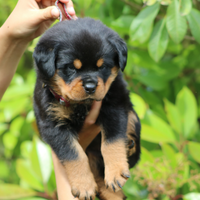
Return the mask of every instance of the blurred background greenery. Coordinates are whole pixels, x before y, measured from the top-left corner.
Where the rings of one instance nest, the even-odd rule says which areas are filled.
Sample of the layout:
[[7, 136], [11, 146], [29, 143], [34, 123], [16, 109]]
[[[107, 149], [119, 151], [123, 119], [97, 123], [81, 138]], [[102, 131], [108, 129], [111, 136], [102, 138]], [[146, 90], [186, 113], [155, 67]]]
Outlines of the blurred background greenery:
[[[127, 80], [131, 98], [142, 122], [142, 153], [140, 162], [135, 168], [131, 169], [132, 176], [127, 182], [123, 189], [129, 200], [145, 200], [149, 199], [166, 200], [200, 200], [200, 132], [199, 128], [200, 116], [200, 74], [200, 0], [74, 0], [75, 9], [79, 17], [87, 16], [98, 19], [119, 33], [126, 41], [128, 46], [128, 62], [124, 74], [125, 79]], [[41, 141], [38, 137], [32, 105], [33, 90], [36, 77], [33, 66], [32, 53], [38, 39], [35, 39], [28, 47], [20, 62], [16, 73], [9, 88], [0, 103], [0, 200], [9, 200], [13, 199], [26, 200], [42, 200], [47, 199], [56, 200], [56, 186], [50, 151], [48, 146]], [[17, 0], [0, 1], [0, 26], [4, 22], [15, 6]]]

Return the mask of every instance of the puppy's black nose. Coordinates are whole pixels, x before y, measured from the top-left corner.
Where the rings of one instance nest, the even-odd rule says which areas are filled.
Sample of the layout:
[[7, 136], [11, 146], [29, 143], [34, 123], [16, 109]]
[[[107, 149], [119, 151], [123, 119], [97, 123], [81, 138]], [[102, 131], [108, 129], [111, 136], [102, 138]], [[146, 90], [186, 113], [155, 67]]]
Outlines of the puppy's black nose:
[[92, 94], [96, 91], [97, 83], [96, 81], [90, 78], [88, 78], [84, 80], [83, 83], [84, 88], [86, 92], [86, 93], [91, 94]]

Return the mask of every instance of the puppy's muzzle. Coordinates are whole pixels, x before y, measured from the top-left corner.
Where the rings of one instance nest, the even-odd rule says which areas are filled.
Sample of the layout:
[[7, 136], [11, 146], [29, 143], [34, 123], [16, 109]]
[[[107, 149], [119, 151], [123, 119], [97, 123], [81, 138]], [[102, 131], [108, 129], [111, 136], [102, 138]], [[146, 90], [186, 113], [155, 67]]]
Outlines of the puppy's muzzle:
[[92, 95], [90, 94], [94, 94], [96, 90], [97, 84], [97, 80], [93, 79], [95, 78], [88, 77], [84, 79], [83, 82], [83, 86], [85, 90], [86, 93]]

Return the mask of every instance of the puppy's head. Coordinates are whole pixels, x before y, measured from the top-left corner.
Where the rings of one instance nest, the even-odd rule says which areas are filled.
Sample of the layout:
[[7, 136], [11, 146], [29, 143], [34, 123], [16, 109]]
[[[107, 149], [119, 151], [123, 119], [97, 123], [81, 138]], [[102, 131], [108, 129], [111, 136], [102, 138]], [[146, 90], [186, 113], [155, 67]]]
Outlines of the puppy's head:
[[35, 50], [33, 55], [37, 69], [38, 76], [57, 93], [67, 99], [78, 101], [82, 101], [88, 99], [102, 100], [109, 89], [111, 84], [115, 79], [120, 69], [123, 71], [126, 65], [127, 53], [127, 48], [125, 42], [113, 31], [104, 25], [99, 21], [87, 18], [60, 22], [46, 32], [41, 38]]

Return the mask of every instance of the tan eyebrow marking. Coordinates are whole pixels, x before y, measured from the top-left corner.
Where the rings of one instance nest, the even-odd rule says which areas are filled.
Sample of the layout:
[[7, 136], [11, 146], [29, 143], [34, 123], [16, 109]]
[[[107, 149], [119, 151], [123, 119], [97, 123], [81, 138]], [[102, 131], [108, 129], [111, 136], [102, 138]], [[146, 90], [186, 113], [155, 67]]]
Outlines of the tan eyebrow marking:
[[97, 64], [96, 62], [97, 67], [101, 67], [102, 66], [104, 62], [103, 58], [100, 58], [97, 62]]
[[79, 59], [75, 59], [73, 63], [75, 68], [78, 69], [80, 69], [82, 67], [82, 63]]

